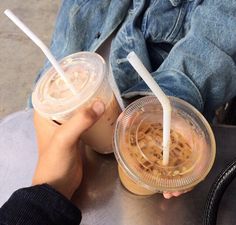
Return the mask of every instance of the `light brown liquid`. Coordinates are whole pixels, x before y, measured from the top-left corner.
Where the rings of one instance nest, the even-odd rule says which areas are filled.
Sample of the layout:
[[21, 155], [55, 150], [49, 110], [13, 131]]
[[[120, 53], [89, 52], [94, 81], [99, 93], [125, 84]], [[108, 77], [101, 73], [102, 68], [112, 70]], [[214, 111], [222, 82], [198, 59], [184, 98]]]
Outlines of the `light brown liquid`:
[[133, 180], [130, 178], [128, 174], [124, 171], [120, 165], [118, 165], [118, 171], [121, 182], [126, 188], [127, 189], [131, 192], [137, 195], [151, 195], [155, 193], [155, 191], [153, 191], [149, 190], [142, 186], [138, 184]]
[[100, 119], [87, 131], [83, 134], [81, 138], [85, 144], [89, 145], [92, 148], [96, 151], [104, 154], [113, 152], [112, 147], [112, 142], [113, 136], [116, 120], [121, 112], [120, 106], [119, 105], [114, 95], [113, 94], [111, 101], [106, 105], [106, 109], [104, 113]]
[[[163, 157], [161, 143], [162, 145], [162, 137], [163, 129], [161, 124], [147, 124], [143, 123], [139, 128], [137, 132], [131, 131], [126, 137], [126, 142], [123, 146], [125, 149], [127, 163], [133, 170], [137, 171], [140, 176], [148, 176], [156, 178], [160, 178], [171, 179], [179, 178], [189, 173], [192, 169], [194, 165], [194, 161], [193, 152], [191, 147], [187, 140], [179, 133], [175, 131], [171, 130], [171, 140], [170, 149], [169, 162], [168, 166], [162, 166]], [[121, 167], [119, 171], [120, 178], [123, 184], [127, 189], [136, 194], [145, 195], [155, 193], [155, 192], [146, 189], [139, 184], [133, 181], [128, 175]]]

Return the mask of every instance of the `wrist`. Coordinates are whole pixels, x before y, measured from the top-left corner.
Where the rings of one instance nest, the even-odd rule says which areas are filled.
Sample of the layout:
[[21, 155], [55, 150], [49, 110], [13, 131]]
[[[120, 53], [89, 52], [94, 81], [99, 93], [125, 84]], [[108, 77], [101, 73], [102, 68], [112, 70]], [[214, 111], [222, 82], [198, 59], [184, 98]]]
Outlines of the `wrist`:
[[71, 200], [72, 196], [74, 193], [76, 189], [75, 188], [71, 188], [71, 186], [69, 185], [62, 184], [61, 182], [57, 181], [46, 182], [42, 181], [41, 182], [36, 180], [33, 180], [32, 185], [33, 186], [41, 185], [45, 185], [45, 184], [50, 186], [51, 187], [59, 193], [69, 200]]

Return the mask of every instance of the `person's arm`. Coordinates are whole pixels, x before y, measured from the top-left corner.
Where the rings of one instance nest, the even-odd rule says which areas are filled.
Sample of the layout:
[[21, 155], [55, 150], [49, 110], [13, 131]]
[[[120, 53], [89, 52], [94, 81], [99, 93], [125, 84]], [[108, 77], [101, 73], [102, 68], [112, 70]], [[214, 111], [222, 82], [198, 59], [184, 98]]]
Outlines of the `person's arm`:
[[[195, 10], [191, 19], [190, 29], [185, 37], [175, 44], [171, 51], [158, 70], [152, 73], [153, 77], [165, 92], [166, 94], [176, 96], [185, 100], [202, 112], [210, 119], [215, 109], [236, 95], [236, 18], [236, 5], [235, 1], [229, 0], [216, 0], [212, 1], [208, 0], [204, 0]], [[126, 94], [130, 96], [132, 92], [151, 92], [143, 82], [140, 83], [128, 90]]]
[[34, 120], [39, 149], [39, 155], [38, 162], [32, 182], [33, 186], [15, 191], [10, 198], [0, 209], [0, 225], [76, 225], [80, 223], [81, 219], [81, 212], [70, 200], [73, 194], [80, 185], [82, 178], [82, 163], [80, 151], [78, 144], [80, 135], [97, 121], [104, 111], [104, 106], [102, 102], [96, 102], [90, 107], [79, 110], [74, 116], [61, 126], [57, 125], [51, 121], [45, 119], [35, 112]]
[[76, 225], [80, 223], [81, 219], [81, 213], [79, 209], [75, 206], [67, 199], [63, 195], [47, 184], [38, 185], [26, 188], [20, 189], [13, 193], [9, 200], [1, 207], [0, 212], [0, 225], [63, 225]]

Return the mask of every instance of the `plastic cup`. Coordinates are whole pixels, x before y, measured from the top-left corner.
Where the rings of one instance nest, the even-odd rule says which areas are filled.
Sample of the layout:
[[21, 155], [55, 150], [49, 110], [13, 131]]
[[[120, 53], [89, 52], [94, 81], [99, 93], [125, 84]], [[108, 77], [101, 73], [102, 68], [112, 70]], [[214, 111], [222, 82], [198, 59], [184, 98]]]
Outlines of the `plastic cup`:
[[167, 191], [168, 192], [182, 191], [191, 189], [205, 178], [212, 167], [215, 158], [216, 150], [214, 135], [209, 125], [203, 116], [196, 109], [186, 102], [174, 97], [169, 97], [172, 107], [170, 152], [168, 165], [163, 166], [162, 161], [162, 135], [163, 131], [162, 123], [163, 119], [162, 106], [155, 96], [148, 96], [137, 100], [128, 106], [118, 118], [114, 134], [114, 150], [116, 158], [118, 162], [118, 170], [121, 182], [130, 192], [139, 195], [150, 195], [155, 193]]
[[77, 93], [73, 94], [65, 83], [55, 70], [54, 68], [49, 68], [38, 82], [32, 95], [32, 102], [35, 110], [42, 116], [51, 120], [57, 121], [59, 123], [63, 123], [71, 117], [76, 110], [82, 107], [91, 105], [96, 100], [102, 100], [104, 103], [106, 108], [102, 117], [88, 130], [81, 137], [82, 141], [96, 151], [104, 154], [112, 152], [112, 139], [116, 120], [120, 114], [121, 110], [108, 81], [108, 70], [105, 62], [101, 56], [95, 53], [87, 52], [80, 52], [68, 56], [62, 59], [59, 63], [66, 75], [68, 79], [76, 89]]

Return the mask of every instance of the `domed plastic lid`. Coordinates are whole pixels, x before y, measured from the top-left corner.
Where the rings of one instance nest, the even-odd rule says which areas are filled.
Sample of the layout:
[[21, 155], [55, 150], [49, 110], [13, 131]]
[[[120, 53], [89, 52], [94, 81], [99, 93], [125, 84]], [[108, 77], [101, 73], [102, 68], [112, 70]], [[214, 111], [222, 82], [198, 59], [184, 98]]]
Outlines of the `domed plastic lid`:
[[137, 100], [127, 107], [125, 111], [120, 116], [117, 122], [114, 141], [116, 158], [122, 167], [128, 174], [131, 178], [141, 185], [151, 190], [161, 191], [174, 191], [185, 190], [192, 187], [204, 179], [210, 170], [213, 164], [215, 156], [215, 142], [213, 134], [209, 125], [199, 112], [187, 103], [174, 97], [170, 97], [172, 108], [171, 138], [169, 164], [163, 167], [162, 160], [162, 134], [163, 130], [162, 123], [162, 108], [159, 102], [155, 97], [149, 96]]
[[87, 52], [80, 52], [68, 56], [64, 58], [59, 62], [66, 75], [68, 79], [73, 85], [77, 91], [77, 94], [75, 95], [70, 91], [65, 83], [54, 69], [55, 68], [50, 68], [42, 77], [37, 84], [32, 96], [32, 102], [35, 109], [41, 114], [46, 117], [51, 118], [63, 118], [67, 116], [67, 114], [71, 112], [91, 99], [91, 98], [96, 92], [102, 84], [103, 81], [106, 76], [106, 66], [105, 62], [102, 57], [95, 53]]

